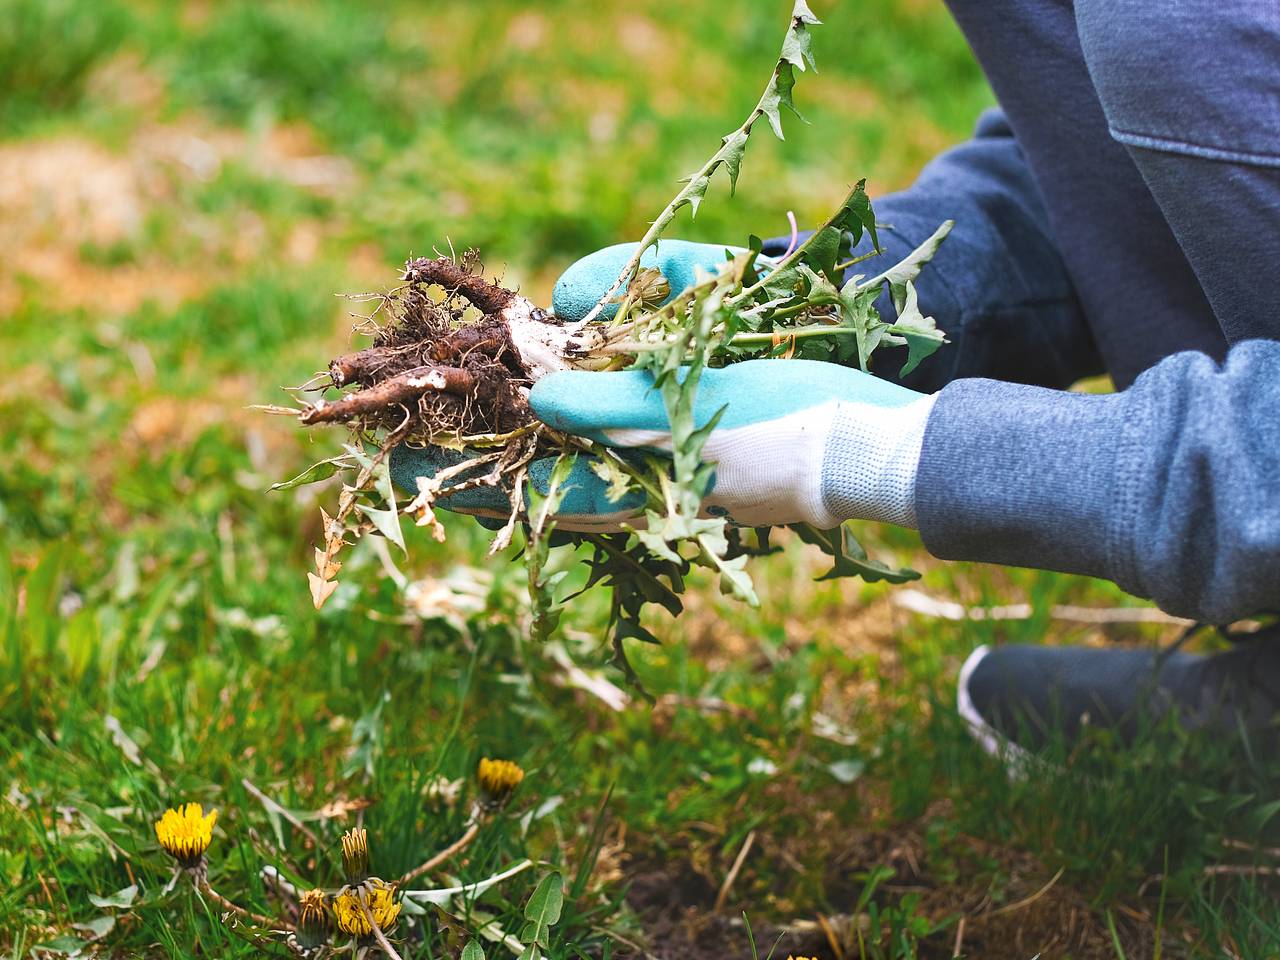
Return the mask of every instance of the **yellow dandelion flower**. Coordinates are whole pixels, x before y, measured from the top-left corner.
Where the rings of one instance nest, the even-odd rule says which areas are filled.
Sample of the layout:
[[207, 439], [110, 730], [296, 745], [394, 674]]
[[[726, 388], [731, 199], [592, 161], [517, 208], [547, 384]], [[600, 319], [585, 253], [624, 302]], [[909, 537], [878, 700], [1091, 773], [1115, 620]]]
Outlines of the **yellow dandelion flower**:
[[369, 852], [366, 829], [359, 827], [344, 833], [341, 839], [343, 863], [348, 882], [357, 883], [365, 879], [369, 873]]
[[300, 902], [300, 913], [296, 929], [296, 938], [299, 945], [306, 949], [313, 949], [328, 943], [331, 926], [331, 915], [325, 892], [317, 888], [303, 893]]
[[498, 759], [482, 758], [479, 763], [477, 777], [482, 794], [482, 801], [487, 806], [492, 808], [503, 805], [525, 777], [523, 769], [517, 764], [511, 761]]
[[156, 836], [161, 847], [185, 867], [193, 867], [200, 863], [212, 840], [212, 831], [218, 811], [212, 810], [206, 815], [201, 804], [192, 802], [179, 807], [167, 809], [155, 825]]
[[377, 925], [384, 932], [389, 931], [396, 922], [401, 910], [401, 904], [396, 900], [394, 887], [374, 878], [359, 886], [344, 888], [335, 898], [333, 907], [338, 929], [347, 934], [355, 936], [367, 936], [373, 933], [359, 899], [363, 890], [365, 904]]

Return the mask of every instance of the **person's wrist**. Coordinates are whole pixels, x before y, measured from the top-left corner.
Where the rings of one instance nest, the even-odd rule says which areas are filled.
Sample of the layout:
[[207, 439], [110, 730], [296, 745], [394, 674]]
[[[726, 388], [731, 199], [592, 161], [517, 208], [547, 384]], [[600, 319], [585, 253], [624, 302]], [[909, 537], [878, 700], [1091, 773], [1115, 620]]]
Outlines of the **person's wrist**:
[[915, 483], [926, 427], [936, 396], [931, 394], [898, 406], [874, 406], [857, 403], [842, 403], [836, 413], [825, 449], [821, 474], [823, 504], [829, 513], [840, 520], [859, 519], [886, 522], [916, 528]]

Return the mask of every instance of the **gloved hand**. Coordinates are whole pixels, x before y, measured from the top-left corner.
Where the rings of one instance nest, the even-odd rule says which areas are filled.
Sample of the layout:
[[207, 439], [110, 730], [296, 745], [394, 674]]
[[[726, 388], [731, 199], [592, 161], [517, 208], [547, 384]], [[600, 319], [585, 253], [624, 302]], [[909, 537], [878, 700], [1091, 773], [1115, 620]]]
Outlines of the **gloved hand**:
[[[846, 519], [874, 519], [914, 527], [914, 482], [924, 431], [934, 398], [836, 364], [803, 360], [753, 360], [703, 372], [696, 396], [694, 416], [699, 428], [724, 411], [702, 448], [703, 461], [716, 464], [713, 485], [704, 502], [705, 511], [746, 527], [806, 522], [826, 530]], [[569, 371], [546, 376], [531, 390], [530, 403], [537, 416], [551, 426], [619, 449], [671, 450], [670, 428], [661, 396], [647, 371], [604, 373]]]
[[[749, 527], [804, 522], [828, 529], [847, 519], [870, 519], [915, 526], [914, 480], [932, 397], [835, 364], [802, 360], [754, 360], [704, 372], [697, 393], [694, 418], [701, 427], [723, 407], [725, 411], [703, 447], [703, 460], [716, 464], [713, 485], [705, 501], [706, 512]], [[671, 439], [665, 407], [649, 373], [642, 371], [603, 373], [569, 371], [547, 375], [532, 388], [529, 401], [536, 415], [551, 426], [616, 448], [670, 451]], [[610, 502], [605, 481], [592, 470], [588, 458], [580, 457], [565, 485], [557, 524], [561, 529], [609, 532], [637, 519], [644, 503], [639, 494]], [[443, 451], [401, 448], [393, 454], [391, 469], [396, 482], [412, 491], [416, 475], [432, 475], [462, 455]], [[438, 501], [447, 509], [504, 520], [511, 511], [503, 493], [483, 487]], [[546, 458], [530, 467], [535, 486], [545, 494], [552, 460]]]
[[[635, 251], [636, 243], [622, 243], [600, 249], [578, 260], [567, 269], [554, 286], [552, 297], [552, 309], [557, 317], [568, 322], [578, 321], [585, 317], [612, 285]], [[744, 248], [664, 238], [645, 252], [640, 261], [641, 267], [657, 268], [668, 281], [670, 288], [669, 300], [694, 284], [699, 270], [712, 274], [726, 259], [745, 252]], [[616, 304], [608, 304], [600, 313], [601, 320], [611, 319], [616, 311]]]

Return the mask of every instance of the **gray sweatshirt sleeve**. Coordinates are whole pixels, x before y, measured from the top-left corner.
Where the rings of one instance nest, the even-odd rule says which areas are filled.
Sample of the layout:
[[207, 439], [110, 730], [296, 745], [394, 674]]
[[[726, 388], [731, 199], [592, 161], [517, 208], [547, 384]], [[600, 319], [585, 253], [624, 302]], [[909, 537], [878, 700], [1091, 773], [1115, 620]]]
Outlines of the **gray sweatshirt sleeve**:
[[915, 511], [926, 547], [938, 557], [992, 562], [1104, 577], [1178, 615], [1218, 623], [1280, 609], [1280, 341], [1258, 340], [1236, 344], [1222, 367], [1198, 352], [1173, 355], [1141, 375], [1125, 392], [1107, 395], [1076, 394], [981, 379], [957, 380], [940, 391], [926, 427], [915, 485]]

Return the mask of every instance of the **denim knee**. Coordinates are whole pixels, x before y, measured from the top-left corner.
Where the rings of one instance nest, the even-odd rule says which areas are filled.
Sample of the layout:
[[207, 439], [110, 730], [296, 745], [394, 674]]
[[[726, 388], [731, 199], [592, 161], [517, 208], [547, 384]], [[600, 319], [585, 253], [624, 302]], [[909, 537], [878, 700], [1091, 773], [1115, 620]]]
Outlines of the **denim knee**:
[[1128, 145], [1235, 162], [1280, 166], [1280, 4], [1255, 0], [1217, 0], [1213, 3], [1180, 3], [1175, 0], [1075, 0], [1076, 19], [1082, 50], [1113, 136]]

